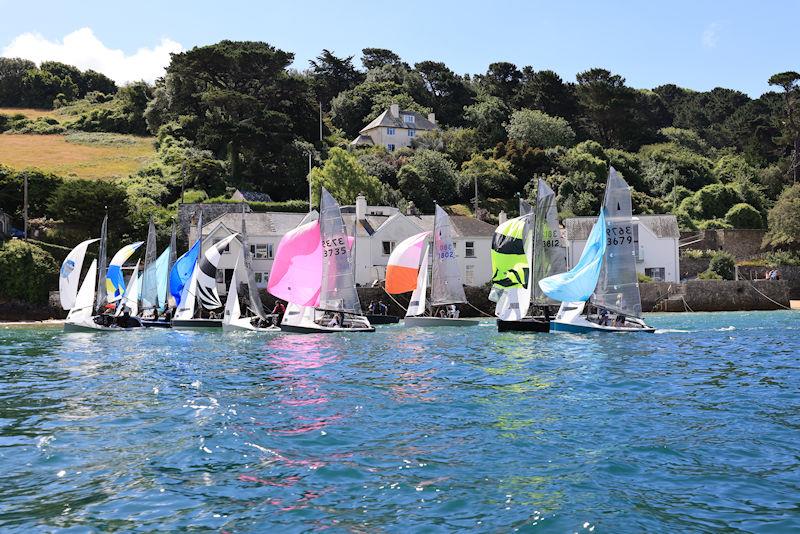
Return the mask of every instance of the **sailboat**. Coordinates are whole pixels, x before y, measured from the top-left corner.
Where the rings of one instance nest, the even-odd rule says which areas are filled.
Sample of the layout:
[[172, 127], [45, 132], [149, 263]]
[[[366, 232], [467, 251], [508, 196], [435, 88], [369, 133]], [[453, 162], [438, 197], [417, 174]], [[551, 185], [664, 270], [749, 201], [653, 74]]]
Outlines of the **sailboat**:
[[[220, 328], [222, 324], [222, 318], [201, 318], [201, 307], [210, 310], [221, 309], [222, 304], [216, 289], [216, 274], [222, 252], [238, 234], [234, 233], [208, 248], [204, 254], [200, 257], [201, 239], [197, 241], [186, 255], [177, 261], [170, 276], [171, 293], [176, 299], [177, 309], [172, 319], [172, 327], [178, 329], [191, 329]], [[185, 268], [191, 264], [191, 274], [186, 283], [185, 274]], [[185, 256], [188, 261], [181, 263]], [[173, 285], [174, 280], [178, 281]]]
[[75, 290], [88, 245], [98, 239], [84, 241], [75, 247], [63, 262], [60, 273], [60, 290], [65, 291], [61, 298], [62, 307], [70, 310], [64, 324], [64, 332], [120, 331], [142, 326], [134, 317], [122, 324], [115, 321], [111, 321], [109, 316], [95, 315], [95, 310], [99, 315], [108, 303], [119, 300], [124, 293], [125, 289], [121, 268], [124, 263], [142, 243], [126, 245], [113, 257], [110, 270], [106, 268], [107, 214], [102, 223], [98, 259], [93, 261], [77, 292]]
[[[222, 326], [224, 331], [235, 331], [240, 330], [272, 333], [280, 332], [280, 328], [272, 323], [267, 326], [260, 326], [268, 323], [269, 319], [264, 312], [263, 305], [256, 283], [252, 267], [252, 260], [245, 220], [244, 203], [242, 207], [241, 254], [237, 259], [227, 296]], [[252, 311], [253, 316], [242, 316], [241, 307], [239, 301], [239, 285], [247, 283], [249, 305], [248, 309]]]
[[550, 305], [558, 303], [543, 294], [538, 285], [540, 279], [566, 270], [566, 249], [562, 246], [559, 229], [555, 193], [543, 179], [538, 180], [536, 205], [532, 207], [520, 198], [520, 216], [505, 222], [496, 229], [492, 244], [493, 288], [489, 298], [497, 303], [496, 310], [498, 331], [550, 332]]
[[374, 332], [374, 328], [362, 313], [353, 275], [353, 259], [351, 253], [352, 239], [348, 237], [339, 204], [323, 186], [320, 199], [320, 219], [300, 226], [283, 237], [278, 246], [268, 284], [270, 294], [289, 302], [281, 324], [281, 330], [298, 333]]
[[[386, 291], [391, 294], [413, 291], [404, 321], [406, 326], [474, 326], [480, 323], [478, 319], [457, 317], [451, 312], [447, 317], [444, 308], [467, 302], [451, 235], [451, 223], [449, 217], [441, 207], [436, 205], [433, 232], [423, 232], [410, 237], [398, 244], [388, 260], [386, 276]], [[426, 305], [430, 243], [426, 242], [432, 234], [433, 260], [431, 283], [431, 297], [430, 306]], [[438, 307], [441, 315], [436, 316], [435, 311]]]
[[156, 259], [156, 235], [155, 226], [151, 217], [149, 223], [148, 234], [146, 244], [141, 285], [139, 309], [142, 325], [146, 327], [154, 327], [167, 328], [171, 327], [170, 321], [165, 319], [159, 319], [159, 313], [165, 311], [167, 306], [167, 286], [169, 277], [170, 259], [172, 252], [172, 244], [175, 238], [175, 229], [173, 224], [173, 236], [170, 245]]
[[569, 271], [539, 280], [540, 289], [549, 297], [562, 302], [557, 315], [551, 324], [551, 331], [580, 333], [591, 332], [655, 332], [654, 328], [647, 325], [642, 318], [641, 300], [636, 270], [631, 197], [630, 187], [612, 166], [609, 173], [603, 204], [597, 221], [591, 231], [578, 263]]

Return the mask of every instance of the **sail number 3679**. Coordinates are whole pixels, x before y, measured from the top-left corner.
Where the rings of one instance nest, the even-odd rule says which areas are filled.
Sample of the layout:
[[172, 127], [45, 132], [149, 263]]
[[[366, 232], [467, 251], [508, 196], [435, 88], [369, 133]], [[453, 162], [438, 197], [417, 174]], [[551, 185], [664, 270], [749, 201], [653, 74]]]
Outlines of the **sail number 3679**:
[[632, 226], [625, 226], [623, 227], [614, 227], [606, 228], [607, 240], [607, 246], [618, 245], [633, 244]]

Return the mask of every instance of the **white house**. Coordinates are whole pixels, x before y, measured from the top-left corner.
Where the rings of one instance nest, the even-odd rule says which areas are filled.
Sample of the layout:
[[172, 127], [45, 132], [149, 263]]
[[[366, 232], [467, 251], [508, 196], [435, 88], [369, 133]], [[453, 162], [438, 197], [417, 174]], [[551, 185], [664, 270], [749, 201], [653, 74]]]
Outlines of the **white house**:
[[[635, 215], [633, 219], [633, 235], [636, 254], [636, 268], [638, 272], [650, 277], [655, 281], [679, 282], [680, 277], [678, 244], [680, 236], [678, 224], [675, 215]], [[570, 268], [576, 264], [586, 244], [590, 232], [597, 217], [577, 217], [564, 220], [568, 264]]]
[[[342, 206], [343, 218], [350, 234], [355, 230], [354, 258], [356, 283], [360, 285], [370, 285], [376, 281], [384, 280], [388, 258], [395, 246], [403, 240], [417, 233], [433, 229], [434, 215], [409, 215], [401, 213], [397, 208], [382, 206], [368, 206], [365, 197], [359, 196], [355, 206]], [[253, 267], [258, 287], [266, 287], [277, 245], [284, 234], [301, 224], [317, 217], [317, 213], [250, 212], [245, 214], [237, 213], [226, 213], [203, 225], [204, 249], [234, 232], [240, 232], [243, 216], [247, 228], [249, 244], [253, 255]], [[461, 216], [451, 216], [454, 240], [464, 282], [468, 285], [478, 286], [490, 281], [492, 274], [490, 254], [494, 226], [471, 217]], [[224, 285], [228, 285], [241, 244], [235, 239], [221, 258], [218, 274], [219, 292], [224, 295]]]
[[360, 135], [351, 142], [351, 146], [382, 146], [390, 151], [409, 146], [416, 136], [425, 131], [438, 130], [434, 114], [430, 114], [426, 117], [416, 111], [400, 110], [398, 104], [393, 104], [385, 111], [361, 130]]

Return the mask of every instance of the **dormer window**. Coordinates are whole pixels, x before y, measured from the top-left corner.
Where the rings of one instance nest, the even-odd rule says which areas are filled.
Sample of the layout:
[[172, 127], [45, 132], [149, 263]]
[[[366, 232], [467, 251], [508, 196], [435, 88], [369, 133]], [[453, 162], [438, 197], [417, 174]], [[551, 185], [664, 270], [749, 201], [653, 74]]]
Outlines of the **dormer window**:
[[403, 122], [409, 124], [414, 124], [415, 122], [415, 117], [412, 115], [403, 115]]

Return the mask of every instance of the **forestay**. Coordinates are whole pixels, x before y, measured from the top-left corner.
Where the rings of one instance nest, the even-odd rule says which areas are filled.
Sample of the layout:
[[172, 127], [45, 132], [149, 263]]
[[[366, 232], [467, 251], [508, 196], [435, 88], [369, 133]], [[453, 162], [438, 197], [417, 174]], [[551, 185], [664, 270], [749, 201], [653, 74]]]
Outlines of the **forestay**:
[[79, 289], [81, 271], [86, 252], [89, 245], [99, 240], [98, 237], [84, 241], [75, 247], [67, 256], [63, 262], [59, 274], [59, 294], [61, 305], [64, 310], [70, 310], [75, 304], [76, 297]]
[[556, 301], [547, 297], [536, 282], [551, 275], [567, 271], [566, 249], [563, 245], [560, 233], [555, 193], [544, 180], [539, 179], [537, 190], [537, 200], [535, 210], [535, 226], [532, 231], [533, 239], [532, 277], [534, 282], [531, 286], [531, 299], [534, 304], [541, 305], [551, 304]]
[[604, 201], [606, 216], [605, 226], [606, 248], [605, 255], [596, 290], [591, 300], [594, 304], [612, 311], [635, 317], [641, 317], [642, 313], [639, 287], [636, 269], [636, 248], [630, 188], [624, 179], [612, 167], [609, 174]]
[[320, 209], [320, 228], [322, 244], [322, 278], [319, 307], [322, 309], [344, 311], [354, 313], [362, 313], [359, 299], [355, 286], [351, 253], [350, 253], [345, 225], [341, 215], [340, 206], [323, 186], [321, 194]]
[[463, 303], [467, 301], [463, 288], [459, 265], [456, 257], [454, 244], [452, 238], [452, 232], [450, 218], [442, 208], [437, 204], [434, 223], [435, 227], [433, 238], [434, 251], [432, 273], [432, 288], [431, 303], [434, 307], [448, 304]]

